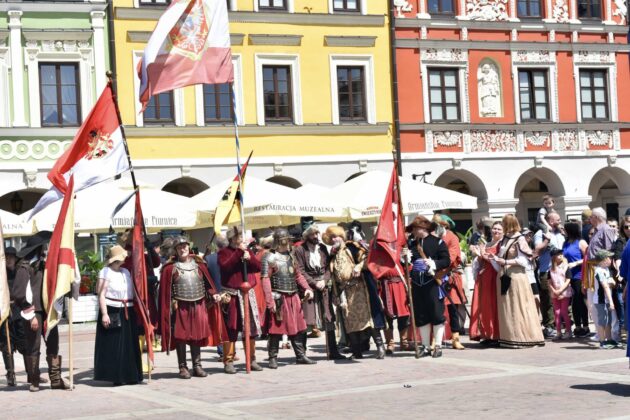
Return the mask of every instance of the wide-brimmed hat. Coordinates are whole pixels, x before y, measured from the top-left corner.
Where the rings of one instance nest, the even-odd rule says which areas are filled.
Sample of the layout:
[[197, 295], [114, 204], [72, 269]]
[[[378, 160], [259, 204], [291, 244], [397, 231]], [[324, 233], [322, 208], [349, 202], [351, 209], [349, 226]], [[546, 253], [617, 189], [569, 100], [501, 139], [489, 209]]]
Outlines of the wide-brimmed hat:
[[606, 258], [611, 257], [615, 254], [614, 253], [610, 251], [605, 249], [600, 249], [602, 250], [597, 251], [595, 255], [596, 260], [602, 261], [603, 260]]
[[36, 234], [28, 238], [26, 245], [17, 253], [17, 258], [23, 258], [38, 248], [43, 246], [50, 241], [51, 235], [52, 237], [52, 232], [48, 231], [41, 231]]
[[128, 255], [127, 251], [121, 246], [119, 245], [114, 245], [109, 249], [108, 254], [108, 258], [106, 262], [107, 265], [111, 265], [112, 263], [117, 261], [124, 262]]
[[447, 223], [448, 227], [450, 230], [454, 230], [456, 226], [456, 224], [452, 218], [445, 214], [440, 214], [439, 216], [442, 221]]
[[346, 236], [345, 230], [340, 226], [329, 226], [323, 234], [322, 236], [322, 240], [326, 245], [333, 246], [333, 237], [341, 237], [345, 242]]
[[432, 222], [425, 217], [418, 214], [414, 219], [406, 228], [406, 232], [412, 232], [414, 228], [421, 228], [426, 230], [431, 233], [436, 228], [436, 224]]
[[11, 255], [13, 256], [17, 256], [17, 249], [13, 247], [9, 247], [5, 248], [5, 256]]

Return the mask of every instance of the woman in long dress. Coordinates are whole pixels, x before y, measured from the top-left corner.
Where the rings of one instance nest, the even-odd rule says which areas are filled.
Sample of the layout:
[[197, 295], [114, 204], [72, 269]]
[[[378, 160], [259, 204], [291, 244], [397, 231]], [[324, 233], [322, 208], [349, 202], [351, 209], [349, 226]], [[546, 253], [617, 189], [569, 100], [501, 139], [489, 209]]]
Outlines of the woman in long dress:
[[497, 305], [497, 271], [493, 266], [491, 262], [491, 255], [494, 256], [498, 251], [504, 236], [503, 227], [501, 222], [497, 221], [491, 226], [492, 237], [491, 241], [486, 244], [473, 245], [471, 248], [472, 253], [476, 256], [479, 269], [476, 278], [472, 300], [470, 328], [469, 333], [471, 340], [480, 341], [483, 346], [493, 346], [498, 345], [499, 333], [499, 325]]
[[508, 214], [502, 219], [502, 224], [505, 235], [496, 256], [492, 257], [493, 264], [498, 272], [497, 281], [497, 303], [499, 326], [499, 342], [501, 346], [516, 348], [539, 346], [543, 346], [545, 343], [534, 299], [526, 272], [527, 265], [532, 255], [532, 251], [525, 238], [520, 232], [520, 224], [514, 215]]

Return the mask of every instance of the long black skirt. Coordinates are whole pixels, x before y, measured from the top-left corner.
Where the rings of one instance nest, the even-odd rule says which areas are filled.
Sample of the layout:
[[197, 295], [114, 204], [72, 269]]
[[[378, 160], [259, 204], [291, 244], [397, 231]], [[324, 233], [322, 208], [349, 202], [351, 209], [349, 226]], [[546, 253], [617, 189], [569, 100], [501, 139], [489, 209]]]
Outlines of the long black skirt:
[[102, 316], [99, 311], [95, 343], [94, 368], [94, 379], [122, 384], [131, 384], [141, 382], [143, 378], [142, 371], [141, 353], [139, 345], [138, 329], [134, 307], [128, 307], [128, 319], [125, 319], [124, 308], [107, 306], [108, 315], [119, 311], [121, 320], [121, 327], [107, 329], [102, 326]]

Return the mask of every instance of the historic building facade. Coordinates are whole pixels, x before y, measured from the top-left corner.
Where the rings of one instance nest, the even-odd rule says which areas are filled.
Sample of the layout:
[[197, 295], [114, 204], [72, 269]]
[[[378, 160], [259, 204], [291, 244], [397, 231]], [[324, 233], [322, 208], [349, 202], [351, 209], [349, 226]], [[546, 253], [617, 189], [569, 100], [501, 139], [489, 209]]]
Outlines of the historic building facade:
[[[236, 110], [242, 159], [254, 151], [248, 174], [294, 187], [309, 183], [334, 186], [353, 174], [373, 168], [391, 168], [392, 134], [391, 130], [392, 110], [389, 25], [386, 2], [362, 0], [228, 0], [235, 81]], [[114, 0], [115, 12], [116, 70], [122, 115], [136, 172], [141, 181], [172, 192], [190, 196], [235, 174], [235, 147], [230, 91], [227, 86], [194, 86], [159, 95], [142, 114], [137, 94], [139, 81], [135, 69], [156, 22], [164, 9], [164, 0]]]
[[26, 1], [0, 2], [0, 180], [0, 209], [19, 214], [33, 207], [43, 192], [51, 187], [45, 175], [54, 162], [67, 147], [106, 83], [106, 72], [108, 60], [105, 1], [93, 0], [89, 3], [85, 2]]
[[455, 214], [464, 224], [485, 214], [497, 217], [514, 210], [522, 221], [533, 220], [544, 192], [556, 196], [556, 206], [564, 217], [578, 214], [587, 206], [603, 206], [612, 215], [622, 214], [630, 205], [630, 155], [630, 78], [627, 11], [624, 1], [610, 0], [397, 0], [396, 40], [402, 152], [405, 174], [418, 173], [435, 184], [471, 193], [479, 197], [479, 210]]

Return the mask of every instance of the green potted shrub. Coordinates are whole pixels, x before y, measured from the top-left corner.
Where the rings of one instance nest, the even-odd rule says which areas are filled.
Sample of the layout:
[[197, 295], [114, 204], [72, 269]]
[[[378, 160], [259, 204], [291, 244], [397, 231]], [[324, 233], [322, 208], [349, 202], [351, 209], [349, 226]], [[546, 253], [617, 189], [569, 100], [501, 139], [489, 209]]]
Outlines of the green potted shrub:
[[81, 277], [80, 293], [83, 295], [96, 293], [96, 286], [100, 270], [104, 267], [104, 263], [102, 262], [98, 253], [86, 251], [79, 258], [79, 265]]

